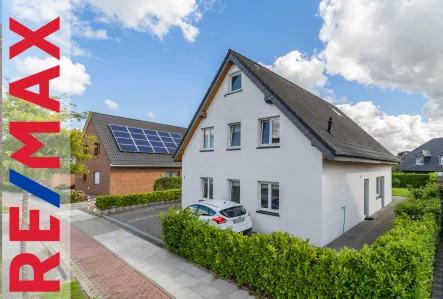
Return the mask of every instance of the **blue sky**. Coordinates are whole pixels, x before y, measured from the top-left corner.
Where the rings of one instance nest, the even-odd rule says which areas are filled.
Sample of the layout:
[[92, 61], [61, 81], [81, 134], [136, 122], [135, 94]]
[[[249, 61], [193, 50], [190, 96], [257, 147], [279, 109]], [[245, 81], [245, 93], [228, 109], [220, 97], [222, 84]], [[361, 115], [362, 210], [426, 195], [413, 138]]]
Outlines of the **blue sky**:
[[[415, 68], [415, 64], [406, 57], [401, 62], [395, 61], [401, 55], [382, 57], [395, 47], [387, 42], [385, 46], [376, 45], [378, 56], [358, 46], [373, 38], [376, 33], [360, 31], [362, 40], [349, 41], [350, 32], [343, 24], [356, 24], [349, 11], [360, 9], [355, 3], [360, 2], [365, 8], [366, 22], [384, 22], [377, 19], [388, 7], [377, 7], [378, 11], [367, 10], [367, 0], [284, 1], [272, 2], [264, 1], [204, 0], [185, 0], [200, 6], [186, 15], [180, 19], [198, 29], [198, 34], [187, 39], [180, 26], [172, 25], [160, 34], [155, 29], [143, 27], [144, 20], [155, 23], [167, 15], [181, 12], [160, 11], [144, 7], [137, 0], [127, 1], [127, 5], [135, 7], [132, 13], [145, 9], [146, 15], [136, 24], [131, 23], [131, 10], [118, 16], [119, 7], [109, 8], [97, 5], [95, 0], [74, 0], [72, 11], [68, 12], [51, 7], [55, 14], [75, 16], [76, 22], [82, 22], [77, 33], [72, 30], [72, 39], [84, 54], [69, 57], [73, 63], [81, 64], [85, 68], [81, 73], [90, 77], [81, 79], [84, 91], [73, 92], [72, 101], [80, 112], [88, 110], [181, 126], [187, 126], [229, 48], [233, 49], [254, 60], [269, 66], [275, 71], [337, 105], [369, 132], [392, 151], [404, 150], [443, 133], [441, 116], [430, 113], [440, 107], [439, 98], [433, 99], [436, 89], [425, 84], [408, 84], [406, 78], [401, 82], [398, 70], [404, 67]], [[27, 9], [39, 9], [37, 0], [22, 5], [6, 0], [3, 4], [3, 24], [7, 24], [7, 18], [12, 15], [34, 29], [48, 22], [51, 16], [39, 18], [27, 13]], [[14, 78], [23, 77], [30, 66], [24, 62], [19, 68], [15, 61], [4, 65], [4, 75]], [[282, 61], [280, 67], [273, 63], [280, 58], [294, 51], [300, 52], [299, 61]], [[23, 62], [27, 56], [46, 58], [39, 50], [33, 49], [19, 57]], [[395, 0], [398, 10], [406, 9], [411, 14], [418, 7], [404, 8], [405, 1]], [[393, 23], [385, 25], [386, 32], [391, 33], [388, 26], [394, 27], [405, 19], [393, 17]], [[303, 72], [315, 62], [316, 74], [313, 78]], [[308, 64], [297, 73], [292, 67], [301, 61]], [[320, 32], [323, 27], [326, 31], [336, 27], [335, 31], [322, 39]], [[4, 36], [12, 41], [20, 39], [7, 31], [5, 25]], [[390, 69], [379, 71], [385, 60], [392, 63]], [[434, 103], [429, 113], [423, 113], [428, 102]], [[109, 109], [104, 100], [112, 100], [115, 109]], [[87, 37], [84, 33], [89, 27], [95, 35]], [[343, 46], [339, 52], [333, 48], [334, 43]], [[318, 85], [311, 84], [317, 77], [323, 82]], [[333, 25], [328, 24], [328, 15], [333, 17]], [[382, 130], [391, 132], [395, 135], [381, 134]], [[364, 71], [353, 73], [357, 68]], [[338, 9], [337, 2], [343, 2]]]

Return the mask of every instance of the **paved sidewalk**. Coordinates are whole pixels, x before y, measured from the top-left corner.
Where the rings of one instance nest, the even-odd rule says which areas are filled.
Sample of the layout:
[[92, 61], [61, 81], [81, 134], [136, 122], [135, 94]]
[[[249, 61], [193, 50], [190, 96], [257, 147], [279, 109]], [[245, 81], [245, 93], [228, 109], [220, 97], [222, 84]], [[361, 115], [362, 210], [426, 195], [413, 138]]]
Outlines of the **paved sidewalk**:
[[[71, 224], [79, 230], [83, 232], [111, 251], [123, 261], [130, 265], [136, 270], [148, 278], [172, 296], [179, 299], [201, 299], [205, 298], [222, 299], [249, 299], [254, 298], [245, 291], [240, 289], [233, 283], [220, 279], [218, 279], [208, 272], [197, 267], [183, 259], [161, 248], [122, 229], [116, 225], [107, 221], [101, 217], [95, 217], [82, 211], [76, 211], [71, 220]], [[112, 279], [113, 275], [108, 275], [109, 279]]]

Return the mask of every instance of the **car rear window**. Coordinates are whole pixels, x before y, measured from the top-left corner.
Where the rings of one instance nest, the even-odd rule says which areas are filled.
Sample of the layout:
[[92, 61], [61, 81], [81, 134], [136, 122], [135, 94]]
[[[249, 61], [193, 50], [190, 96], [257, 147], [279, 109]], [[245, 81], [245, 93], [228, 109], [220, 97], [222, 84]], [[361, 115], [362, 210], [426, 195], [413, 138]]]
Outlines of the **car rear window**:
[[229, 218], [238, 217], [246, 214], [246, 210], [241, 206], [237, 206], [235, 207], [229, 208], [219, 212], [224, 216]]

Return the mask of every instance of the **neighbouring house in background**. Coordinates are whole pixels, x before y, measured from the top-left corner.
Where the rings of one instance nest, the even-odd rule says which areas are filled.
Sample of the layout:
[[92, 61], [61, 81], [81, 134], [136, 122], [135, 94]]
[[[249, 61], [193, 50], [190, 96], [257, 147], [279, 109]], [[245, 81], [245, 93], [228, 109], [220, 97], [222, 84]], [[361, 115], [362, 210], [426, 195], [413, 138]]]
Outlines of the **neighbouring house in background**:
[[403, 157], [400, 166], [399, 164], [399, 169], [404, 172], [419, 172], [423, 173], [436, 172], [443, 172], [443, 138], [434, 138], [414, 150], [413, 150]]
[[54, 188], [58, 186], [64, 185], [68, 186], [68, 190], [71, 186], [75, 185], [75, 175], [73, 174], [55, 174], [51, 176], [49, 180], [49, 184], [50, 188]]
[[84, 162], [90, 172], [83, 176], [77, 176], [75, 184], [77, 190], [81, 190], [88, 194], [95, 195], [122, 194], [148, 192], [153, 191], [153, 185], [156, 180], [165, 176], [181, 176], [181, 163], [174, 161], [172, 157], [186, 129], [179, 127], [133, 119], [92, 112], [85, 126], [86, 133], [98, 136], [99, 143], [95, 150], [93, 159]]
[[183, 162], [182, 205], [186, 206], [202, 199], [222, 199], [240, 202], [251, 214], [253, 222], [253, 231], [267, 233], [275, 231], [285, 231], [302, 238], [309, 238], [312, 245], [324, 246], [342, 234], [344, 218], [346, 213], [345, 231], [391, 202], [391, 165], [399, 163], [398, 159], [336, 107], [234, 51], [229, 50], [225, 58], [193, 118], [174, 156], [175, 160]]

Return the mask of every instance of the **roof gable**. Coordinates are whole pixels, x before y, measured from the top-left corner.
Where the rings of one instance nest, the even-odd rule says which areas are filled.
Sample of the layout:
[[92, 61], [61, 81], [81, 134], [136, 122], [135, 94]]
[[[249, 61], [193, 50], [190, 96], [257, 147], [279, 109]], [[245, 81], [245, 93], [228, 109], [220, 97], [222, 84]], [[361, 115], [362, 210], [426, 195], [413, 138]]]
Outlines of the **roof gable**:
[[186, 130], [185, 128], [150, 122], [115, 116], [93, 112], [91, 112], [89, 123], [91, 120], [96, 128], [98, 137], [103, 145], [111, 163], [111, 166], [130, 167], [181, 167], [181, 162], [175, 162], [171, 155], [148, 153], [141, 153], [121, 152], [110, 129], [109, 124], [119, 125], [138, 128], [178, 133], [183, 136]]
[[[271, 101], [311, 142], [328, 160], [335, 160], [338, 156], [342, 157], [355, 158], [393, 163], [398, 163], [398, 159], [336, 107], [262, 66], [230, 49], [194, 116], [182, 141], [174, 157], [176, 160], [180, 160], [188, 143], [200, 121], [205, 116], [206, 111], [231, 65], [234, 64], [263, 92], [265, 99]], [[330, 117], [333, 121], [331, 134], [327, 129]]]

